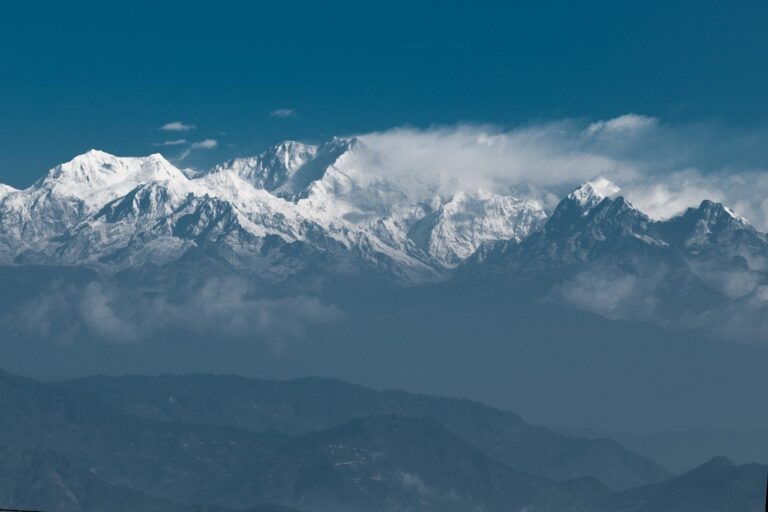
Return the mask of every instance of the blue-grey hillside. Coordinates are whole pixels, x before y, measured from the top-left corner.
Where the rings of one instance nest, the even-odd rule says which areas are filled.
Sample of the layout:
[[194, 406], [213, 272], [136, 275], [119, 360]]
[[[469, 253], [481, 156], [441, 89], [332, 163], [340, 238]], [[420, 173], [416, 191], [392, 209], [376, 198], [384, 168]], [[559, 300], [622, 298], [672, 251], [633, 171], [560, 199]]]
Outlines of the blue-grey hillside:
[[91, 377], [64, 382], [58, 386], [86, 396], [91, 396], [124, 412], [154, 420], [233, 426], [255, 432], [276, 431], [299, 435], [369, 416], [397, 415], [407, 417], [425, 417], [433, 419], [467, 442], [479, 448], [495, 459], [519, 471], [558, 480], [588, 476], [595, 477], [613, 489], [622, 489], [664, 479], [670, 474], [660, 465], [627, 451], [608, 439], [588, 440], [564, 436], [544, 427], [530, 425], [517, 415], [472, 401], [434, 397], [395, 391], [377, 391], [335, 380], [311, 378], [286, 381], [270, 381], [229, 376], [185, 375], [171, 376]]
[[[0, 429], [0, 506], [72, 512], [120, 511], [277, 512], [449, 511], [453, 512], [525, 510], [545, 512], [600, 512], [620, 510], [729, 511], [750, 510], [764, 491], [765, 466], [754, 464], [736, 466], [721, 457], [683, 476], [671, 478], [661, 467], [606, 440], [583, 440], [529, 425], [515, 415], [467, 401], [369, 389], [327, 379], [269, 381], [227, 376], [98, 377], [45, 383], [0, 372]], [[595, 474], [616, 488], [617, 482], [655, 481], [616, 492], [597, 479]]]

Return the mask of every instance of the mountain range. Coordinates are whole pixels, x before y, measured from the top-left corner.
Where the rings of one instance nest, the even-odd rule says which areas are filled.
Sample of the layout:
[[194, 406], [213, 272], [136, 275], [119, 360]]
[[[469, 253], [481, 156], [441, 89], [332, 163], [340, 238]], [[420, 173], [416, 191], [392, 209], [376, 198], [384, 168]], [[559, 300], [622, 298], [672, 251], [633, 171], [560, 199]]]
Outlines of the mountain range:
[[[229, 376], [88, 377], [47, 383], [0, 373], [0, 468], [0, 505], [82, 512], [93, 510], [289, 511], [428, 510], [630, 511], [702, 509], [702, 503], [718, 502], [718, 510], [747, 510], [762, 499], [755, 483], [765, 474], [763, 444], [730, 439], [732, 432], [762, 432], [767, 424], [768, 237], [726, 206], [706, 200], [670, 219], [653, 219], [630, 203], [617, 185], [598, 175], [555, 202], [534, 192], [487, 190], [452, 183], [426, 183], [375, 167], [363, 140], [337, 137], [318, 146], [287, 141], [254, 157], [231, 160], [207, 170], [179, 169], [160, 155], [124, 158], [93, 150], [53, 169], [24, 191], [0, 185], [0, 357], [14, 371], [44, 376], [202, 371], [279, 378], [319, 375], [355, 381], [377, 388], [405, 388], [425, 394], [373, 390], [332, 379], [263, 380]], [[507, 410], [515, 410], [535, 423], [563, 426], [559, 431], [533, 425]], [[611, 436], [560, 432], [622, 432], [619, 445]], [[701, 464], [715, 455], [736, 456], [741, 466], [720, 457]], [[701, 428], [724, 433], [697, 439]], [[681, 433], [656, 439], [661, 431]]]
[[722, 338], [759, 343], [765, 340], [768, 297], [768, 237], [727, 207], [707, 200], [669, 220], [653, 220], [622, 197], [619, 187], [602, 177], [577, 187], [552, 210], [530, 194], [498, 193], [480, 189], [418, 185], [366, 167], [366, 144], [356, 138], [336, 138], [318, 146], [286, 141], [254, 157], [235, 159], [204, 171], [180, 170], [158, 154], [137, 158], [119, 158], [94, 149], [54, 168], [27, 189], [0, 188], [0, 261], [3, 265], [83, 267], [107, 276], [126, 274], [152, 276], [149, 281], [178, 274], [246, 276], [264, 289], [299, 290], [349, 283], [383, 283], [395, 286], [415, 286], [461, 279], [505, 285], [512, 291], [540, 300], [557, 302], [612, 318], [652, 321], [675, 328], [704, 328]]
[[[576, 187], [559, 201], [524, 190], [482, 190], [451, 181], [411, 179], [401, 171], [390, 174], [361, 139], [337, 138], [318, 145], [284, 142], [254, 157], [237, 159], [200, 171], [178, 168], [159, 155], [126, 159], [93, 150], [55, 167], [27, 189], [0, 188], [0, 319], [4, 335], [0, 353], [8, 369], [45, 378], [100, 373], [196, 371], [282, 378], [315, 375], [336, 377], [378, 387], [394, 387], [483, 400], [546, 424], [630, 434], [709, 429], [720, 431], [762, 430], [768, 423], [763, 404], [768, 383], [760, 370], [768, 361], [766, 352], [768, 243], [765, 234], [724, 205], [706, 200], [668, 220], [652, 219], [625, 199], [619, 187], [601, 176]], [[741, 451], [711, 448], [706, 455], [725, 454], [741, 459]], [[689, 456], [672, 464], [687, 467]]]
[[45, 383], [0, 372], [0, 425], [3, 433], [0, 452], [0, 506], [78, 512], [96, 510], [186, 510], [215, 512], [300, 510], [324, 512], [351, 511], [508, 510], [601, 512], [605, 511], [694, 510], [701, 504], [717, 504], [712, 510], [750, 510], [763, 499], [766, 467], [758, 464], [736, 465], [720, 457], [684, 475], [672, 477], [663, 467], [606, 439], [590, 440], [562, 435], [543, 427], [531, 426], [516, 415], [473, 402], [393, 391], [376, 391], [334, 380], [320, 379], [273, 381], [211, 375], [96, 377]]
[[341, 273], [375, 270], [409, 283], [438, 278], [441, 272], [470, 255], [483, 241], [523, 238], [546, 217], [538, 203], [484, 192], [460, 193], [448, 198], [435, 197], [424, 203], [413, 201], [407, 190], [366, 175], [364, 169], [356, 169], [353, 156], [360, 143], [353, 139], [335, 139], [318, 147], [287, 141], [253, 158], [237, 159], [200, 173], [182, 172], [158, 154], [142, 158], [120, 158], [93, 150], [51, 170], [46, 176], [24, 191], [3, 189], [0, 208], [1, 256], [4, 263], [90, 265], [108, 272], [148, 264], [163, 265], [197, 252], [266, 279], [283, 279], [313, 266], [313, 257]]

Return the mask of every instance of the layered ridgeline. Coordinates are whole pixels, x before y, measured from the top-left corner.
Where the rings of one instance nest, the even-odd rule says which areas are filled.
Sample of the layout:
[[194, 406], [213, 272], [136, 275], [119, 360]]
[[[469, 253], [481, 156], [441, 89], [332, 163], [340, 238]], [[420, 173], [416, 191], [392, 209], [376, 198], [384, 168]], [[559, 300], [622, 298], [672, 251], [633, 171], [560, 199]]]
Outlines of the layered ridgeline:
[[578, 187], [550, 212], [537, 200], [487, 192], [416, 184], [365, 168], [365, 145], [357, 139], [335, 139], [318, 146], [287, 141], [253, 158], [236, 159], [203, 172], [181, 171], [158, 154], [140, 158], [120, 158], [94, 150], [58, 166], [26, 190], [0, 187], [0, 264], [87, 267], [103, 275], [146, 270], [155, 275], [193, 269], [196, 275], [239, 274], [264, 285], [280, 284], [283, 290], [310, 282], [383, 283], [408, 286], [457, 278], [503, 285], [538, 300], [555, 301], [613, 318], [651, 320], [677, 327], [718, 327], [727, 338], [761, 339], [768, 328], [763, 319], [768, 298], [768, 238], [725, 206], [707, 200], [672, 219], [656, 222], [628, 202], [617, 186], [601, 178]]
[[371, 511], [497, 511], [582, 512], [666, 510], [701, 510], [701, 505], [715, 503], [718, 510], [748, 510], [763, 497], [766, 466], [755, 464], [735, 466], [719, 458], [681, 477], [673, 478], [662, 467], [609, 441], [579, 439], [530, 425], [516, 415], [473, 402], [390, 391], [381, 392], [331, 380], [264, 381], [225, 376], [101, 377], [46, 383], [0, 373], [0, 425], [3, 435], [0, 447], [0, 506], [68, 512], [154, 510], [286, 512], [294, 507], [308, 512]]

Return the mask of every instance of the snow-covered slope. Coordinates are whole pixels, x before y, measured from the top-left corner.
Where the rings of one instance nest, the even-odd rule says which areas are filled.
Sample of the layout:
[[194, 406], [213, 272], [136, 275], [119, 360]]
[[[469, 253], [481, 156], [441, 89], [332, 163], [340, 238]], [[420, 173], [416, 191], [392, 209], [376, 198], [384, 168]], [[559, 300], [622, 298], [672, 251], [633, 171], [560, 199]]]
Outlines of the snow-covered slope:
[[316, 157], [318, 150], [317, 146], [309, 145], [294, 141], [286, 141], [254, 157], [237, 158], [216, 166], [207, 173], [223, 173], [230, 172], [239, 176], [257, 187], [272, 191], [283, 185], [293, 177], [297, 171], [308, 162]]
[[18, 190], [8, 185], [2, 184], [0, 184], [0, 199], [13, 192], [17, 191]]
[[287, 141], [253, 158], [237, 159], [199, 173], [182, 172], [158, 154], [139, 158], [123, 158], [92, 150], [50, 170], [46, 176], [25, 190], [0, 188], [0, 263], [88, 266], [107, 273], [148, 265], [166, 265], [199, 259], [272, 281], [308, 275], [377, 275], [402, 283], [416, 283], [444, 278], [456, 267], [500, 267], [507, 276], [550, 283], [595, 274], [623, 277], [669, 289], [672, 277], [683, 288], [703, 297], [711, 292], [735, 299], [767, 294], [768, 252], [766, 237], [724, 206], [707, 201], [669, 221], [655, 222], [621, 196], [619, 188], [604, 177], [585, 183], [569, 194], [548, 217], [539, 201], [477, 190], [459, 190], [451, 194], [415, 192], [385, 173], [369, 170], [358, 152], [367, 150], [360, 140], [336, 138], [318, 146]]
[[148, 182], [161, 182], [184, 180], [184, 175], [160, 154], [153, 154], [146, 157], [134, 158], [119, 158], [99, 150], [90, 151], [52, 169], [48, 173], [34, 188], [48, 192], [60, 198], [72, 198], [82, 201], [89, 207], [97, 207], [113, 199], [124, 195], [139, 185]]
[[[161, 265], [178, 260], [191, 251], [205, 251], [241, 271], [264, 272], [284, 277], [313, 265], [298, 258], [316, 258], [329, 261], [341, 271], [359, 272], [374, 268], [407, 283], [435, 279], [473, 253], [483, 242], [508, 239], [520, 240], [541, 225], [546, 216], [540, 203], [476, 190], [461, 191], [453, 195], [415, 198], [400, 184], [380, 178], [372, 179], [352, 155], [361, 143], [355, 139], [335, 139], [318, 146], [287, 141], [255, 157], [232, 160], [201, 173], [182, 172], [158, 154], [140, 158], [123, 158], [92, 150], [52, 169], [46, 176], [24, 191], [3, 188], [0, 197], [0, 262], [89, 265], [110, 272], [149, 263]], [[267, 257], [276, 240], [281, 247], [295, 246], [294, 250], [282, 249]]]
[[429, 253], [445, 265], [455, 265], [469, 257], [483, 244], [500, 240], [519, 242], [533, 231], [540, 229], [547, 217], [539, 201], [525, 200], [479, 191], [474, 193], [458, 193], [442, 204], [437, 204], [435, 209], [421, 219], [411, 230], [411, 237], [417, 239], [420, 230], [424, 235], [423, 245]]

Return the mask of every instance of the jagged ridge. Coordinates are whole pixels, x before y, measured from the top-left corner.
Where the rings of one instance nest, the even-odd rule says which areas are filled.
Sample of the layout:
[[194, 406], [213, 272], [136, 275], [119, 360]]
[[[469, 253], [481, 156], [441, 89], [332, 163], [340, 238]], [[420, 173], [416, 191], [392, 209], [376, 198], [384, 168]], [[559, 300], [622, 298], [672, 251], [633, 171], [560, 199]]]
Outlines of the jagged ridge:
[[[394, 183], [366, 182], [363, 170], [350, 161], [359, 140], [338, 138], [318, 146], [287, 141], [255, 157], [234, 160], [200, 173], [188, 176], [159, 155], [140, 158], [119, 158], [94, 149], [52, 169], [45, 177], [24, 191], [3, 188], [0, 197], [0, 260], [4, 263], [35, 263], [94, 266], [108, 272], [147, 263], [163, 264], [180, 259], [187, 251], [213, 242], [223, 245], [236, 269], [249, 271], [265, 239], [275, 236], [285, 243], [306, 245], [308, 252], [340, 252], [338, 270], [376, 269], [405, 282], [419, 282], [436, 278], [468, 256], [483, 242], [512, 238], [519, 240], [538, 227], [545, 217], [540, 203], [481, 191], [464, 191], [452, 196], [414, 200]], [[295, 262], [285, 262], [284, 267], [296, 268]], [[194, 217], [197, 228], [188, 228]]]

